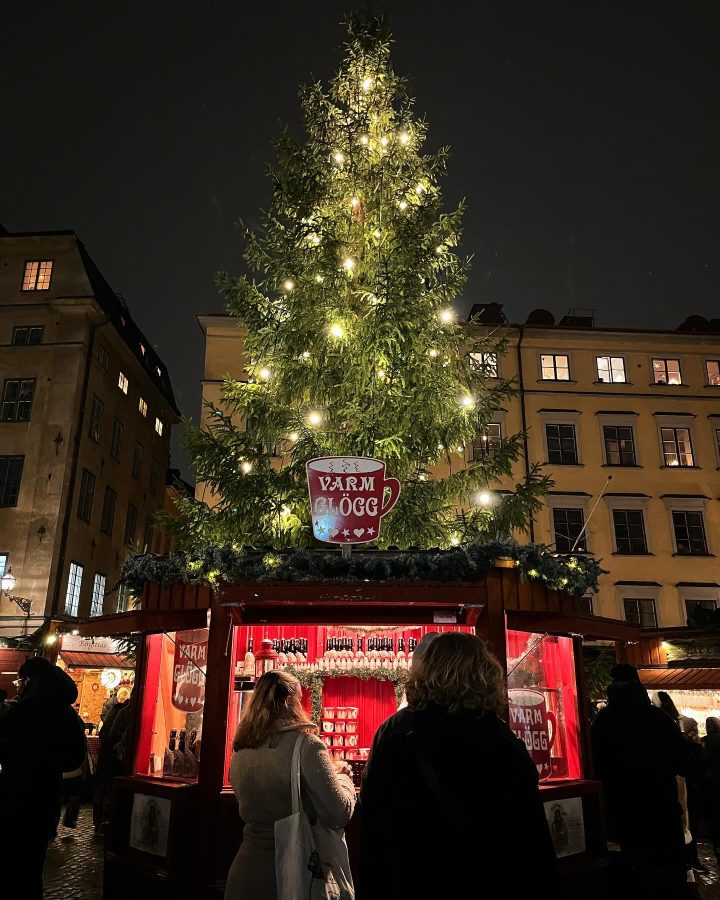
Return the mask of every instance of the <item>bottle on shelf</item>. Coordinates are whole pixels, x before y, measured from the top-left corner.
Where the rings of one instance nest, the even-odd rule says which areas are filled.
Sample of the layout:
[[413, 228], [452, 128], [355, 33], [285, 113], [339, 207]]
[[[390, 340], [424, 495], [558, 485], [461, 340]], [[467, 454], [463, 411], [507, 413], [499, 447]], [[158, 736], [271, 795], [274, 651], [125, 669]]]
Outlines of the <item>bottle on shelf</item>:
[[407, 669], [407, 659], [405, 651], [405, 640], [402, 636], [398, 638], [398, 643], [397, 660], [398, 668]]
[[283, 666], [288, 664], [288, 659], [287, 648], [288, 642], [284, 639], [281, 641], [277, 641], [277, 647], [274, 647], [278, 653], [278, 657], [277, 661], [279, 666]]
[[196, 730], [192, 730], [189, 736], [186, 749], [184, 755], [184, 760], [183, 775], [191, 779], [197, 775], [197, 759], [194, 753], [197, 734]]
[[254, 679], [255, 675], [255, 657], [253, 651], [254, 641], [252, 637], [248, 641], [248, 645], [244, 660], [244, 672], [247, 677]]
[[165, 750], [163, 760], [163, 775], [167, 776], [172, 775], [173, 761], [176, 748], [176, 743], [177, 731], [173, 728], [170, 732], [168, 747]]
[[186, 736], [186, 732], [183, 728], [179, 733], [178, 748], [173, 752], [172, 769], [172, 775], [176, 777], [182, 777], [184, 774], [185, 762]]

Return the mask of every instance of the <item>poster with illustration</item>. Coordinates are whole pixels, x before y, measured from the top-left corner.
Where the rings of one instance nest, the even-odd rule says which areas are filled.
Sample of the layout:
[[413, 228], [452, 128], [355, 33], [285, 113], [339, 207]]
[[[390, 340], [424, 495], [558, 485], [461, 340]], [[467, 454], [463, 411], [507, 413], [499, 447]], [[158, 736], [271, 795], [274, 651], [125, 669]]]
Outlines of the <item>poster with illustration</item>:
[[134, 794], [129, 846], [143, 852], [163, 857], [167, 856], [168, 839], [171, 807], [171, 800], [143, 794]]
[[545, 812], [557, 857], [564, 857], [584, 852], [586, 848], [582, 802], [581, 798], [576, 797], [551, 801], [544, 803]]

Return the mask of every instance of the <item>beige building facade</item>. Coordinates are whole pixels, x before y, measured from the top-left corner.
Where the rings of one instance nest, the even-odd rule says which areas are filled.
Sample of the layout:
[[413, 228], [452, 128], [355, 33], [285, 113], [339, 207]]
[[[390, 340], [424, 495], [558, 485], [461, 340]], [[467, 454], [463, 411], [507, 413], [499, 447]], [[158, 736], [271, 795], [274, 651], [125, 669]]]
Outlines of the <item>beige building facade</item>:
[[[74, 233], [11, 234], [0, 232], [0, 507], [0, 574], [12, 575], [0, 597], [0, 638], [36, 628], [46, 617], [81, 616], [115, 611], [119, 602], [114, 590], [120, 567], [131, 547], [147, 545], [155, 510], [163, 504], [171, 428], [179, 419], [166, 367], [135, 324], [124, 302], [113, 292]], [[13, 597], [30, 602], [24, 611]]]
[[[527, 432], [527, 460], [541, 463], [554, 484], [532, 524], [531, 539], [548, 544], [561, 553], [592, 553], [608, 572], [601, 577], [599, 593], [587, 601], [596, 615], [633, 620], [647, 627], [683, 625], [694, 605], [718, 606], [720, 594], [720, 324], [692, 316], [675, 331], [596, 328], [591, 314], [568, 314], [558, 324], [549, 312], [536, 309], [522, 326], [507, 323], [498, 304], [475, 309], [483, 325], [508, 339], [506, 354], [495, 361], [498, 377], [513, 379], [519, 389], [483, 435], [449, 461], [454, 468], [468, 464], [474, 454], [491, 453], [505, 435]], [[203, 401], [219, 401], [224, 375], [243, 378], [243, 333], [230, 316], [202, 316], [199, 320], [206, 342]], [[524, 459], [507, 483], [489, 486], [507, 492], [524, 475]]]

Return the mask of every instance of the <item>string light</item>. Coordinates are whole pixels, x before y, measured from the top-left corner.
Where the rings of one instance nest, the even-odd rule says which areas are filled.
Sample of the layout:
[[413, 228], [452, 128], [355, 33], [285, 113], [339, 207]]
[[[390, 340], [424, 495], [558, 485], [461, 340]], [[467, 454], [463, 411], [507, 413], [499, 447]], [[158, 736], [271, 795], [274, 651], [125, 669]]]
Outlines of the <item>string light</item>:
[[320, 274], [315, 275], [315, 280], [318, 284], [323, 283], [324, 279], [324, 277]]
[[313, 411], [309, 413], [307, 418], [308, 422], [311, 426], [319, 426], [322, 422], [322, 416], [318, 411]]
[[338, 151], [333, 154], [333, 160], [334, 160], [336, 164], [341, 165], [344, 161], [344, 155], [342, 152]]
[[382, 379], [381, 380], [385, 378], [386, 373], [384, 369], [378, 369], [377, 371], [377, 375], [378, 379]]
[[399, 202], [399, 206], [400, 210], [404, 211], [407, 207], [408, 205], [407, 201], [403, 199]]
[[370, 294], [368, 300], [369, 298], [369, 302], [373, 305], [378, 305], [379, 301], [378, 297], [374, 294]]
[[463, 453], [464, 451], [464, 447], [460, 446], [457, 447], [457, 452], [459, 453]]
[[330, 334], [334, 337], [339, 339], [343, 337], [344, 333], [342, 326], [338, 324], [333, 324], [330, 329]]
[[380, 228], [377, 228], [373, 233], [375, 238], [378, 239], [379, 239], [381, 235], [381, 231]]
[[302, 358], [307, 360], [308, 359], [310, 358], [310, 355], [309, 351], [304, 351], [302, 354]]
[[369, 139], [368, 135], [364, 134], [360, 136], [360, 143], [364, 145], [368, 145], [369, 141]]
[[299, 433], [297, 432], [291, 432], [289, 436], [289, 440], [294, 443], [295, 442], [299, 439]]
[[290, 508], [286, 505], [283, 505], [281, 509], [281, 515], [285, 517], [289, 516], [291, 512]]
[[283, 282], [283, 287], [285, 291], [290, 292], [295, 288], [295, 283], [292, 279], [288, 278]]
[[484, 491], [477, 495], [477, 503], [482, 506], [488, 506], [491, 502], [491, 496], [488, 492]]
[[454, 311], [451, 309], [444, 309], [439, 313], [439, 317], [442, 323], [449, 323], [453, 321], [454, 317]]
[[402, 132], [400, 135], [400, 143], [406, 146], [410, 139], [410, 135], [406, 132]]
[[387, 136], [383, 136], [380, 141], [381, 146], [383, 147], [387, 147], [389, 143], [389, 140]]
[[436, 248], [436, 254], [440, 255], [444, 253], [446, 249], [447, 248], [443, 245], [438, 245]]
[[371, 88], [373, 83], [373, 79], [371, 77], [367, 77], [363, 80], [362, 85], [363, 91], [368, 92]]
[[241, 469], [244, 474], [249, 474], [252, 469], [252, 463], [246, 460], [241, 463]]
[[355, 260], [347, 256], [343, 261], [343, 266], [346, 270], [351, 271], [355, 268]]
[[421, 183], [418, 183], [415, 188], [415, 192], [419, 195], [420, 194], [425, 190], [425, 186]]
[[266, 367], [262, 367], [258, 373], [260, 378], [267, 381], [271, 378], [271, 373], [270, 369]]
[[453, 535], [450, 540], [451, 545], [454, 546], [458, 546], [460, 543], [460, 537], [456, 535]]
[[308, 237], [309, 244], [316, 246], [321, 243], [321, 239], [319, 235], [315, 233], [311, 233]]
[[466, 408], [470, 408], [474, 407], [475, 403], [474, 398], [469, 395], [466, 395], [461, 398], [461, 405]]
[[360, 204], [360, 200], [357, 196], [353, 196], [351, 200], [351, 205], [353, 208], [357, 208]]
[[435, 348], [431, 348], [428, 352], [429, 352], [429, 356], [433, 358], [437, 357], [438, 353], [438, 352]]

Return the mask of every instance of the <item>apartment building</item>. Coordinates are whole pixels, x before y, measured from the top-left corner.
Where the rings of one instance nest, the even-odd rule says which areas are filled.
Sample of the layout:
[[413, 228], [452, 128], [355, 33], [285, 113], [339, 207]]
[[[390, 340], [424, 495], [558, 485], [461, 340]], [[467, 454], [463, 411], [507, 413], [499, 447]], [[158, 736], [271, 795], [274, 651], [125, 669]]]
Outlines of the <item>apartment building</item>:
[[[540, 463], [555, 482], [532, 524], [531, 539], [549, 544], [561, 553], [591, 553], [601, 560], [605, 570], [598, 594], [586, 601], [596, 615], [627, 619], [647, 627], [683, 625], [695, 604], [715, 608], [720, 600], [720, 572], [715, 555], [720, 553], [720, 321], [691, 316], [674, 331], [596, 328], [592, 314], [572, 313], [556, 321], [550, 312], [535, 309], [523, 325], [508, 324], [498, 303], [472, 310], [480, 319], [479, 325], [507, 338], [507, 350], [500, 359], [483, 360], [492, 376], [514, 379], [519, 390], [472, 445], [452, 457], [450, 467], [466, 466], [475, 455], [495, 452], [505, 435], [526, 431], [527, 460]], [[242, 378], [243, 341], [235, 320], [226, 316], [202, 316], [199, 320], [207, 341], [202, 399], [217, 401], [225, 373]], [[512, 480], [493, 486], [498, 492], [509, 490], [524, 474], [525, 459], [518, 464]], [[446, 464], [436, 467], [438, 476], [449, 471]]]
[[4, 575], [0, 597], [0, 638], [36, 628], [46, 617], [95, 615], [116, 610], [118, 600], [113, 590], [120, 568], [131, 547], [149, 543], [154, 511], [163, 504], [171, 429], [179, 419], [167, 370], [148, 340], [134, 322], [125, 303], [113, 292], [74, 232], [12, 234], [0, 230], [0, 488], [0, 575]]

